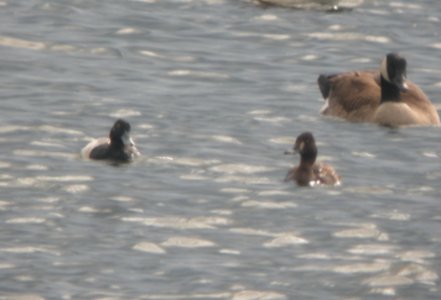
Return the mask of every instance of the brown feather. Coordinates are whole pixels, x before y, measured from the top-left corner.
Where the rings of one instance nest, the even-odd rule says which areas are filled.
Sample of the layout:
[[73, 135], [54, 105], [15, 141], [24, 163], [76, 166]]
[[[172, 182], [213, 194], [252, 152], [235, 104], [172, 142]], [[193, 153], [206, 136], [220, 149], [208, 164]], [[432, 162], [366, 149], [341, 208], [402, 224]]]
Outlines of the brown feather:
[[322, 185], [337, 185], [341, 183], [341, 178], [334, 169], [333, 167], [328, 164], [324, 163], [317, 163], [311, 166], [304, 166], [300, 165], [295, 167], [290, 170], [285, 178], [285, 182], [291, 181], [295, 181], [299, 186]]

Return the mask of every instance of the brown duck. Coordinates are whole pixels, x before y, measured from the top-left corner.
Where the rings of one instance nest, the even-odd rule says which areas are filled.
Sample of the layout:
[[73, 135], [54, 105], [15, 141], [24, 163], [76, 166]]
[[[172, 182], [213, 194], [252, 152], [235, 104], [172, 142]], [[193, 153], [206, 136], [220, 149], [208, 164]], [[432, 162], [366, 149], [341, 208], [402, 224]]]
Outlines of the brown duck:
[[[318, 184], [329, 185], [336, 185], [340, 184], [340, 177], [330, 165], [323, 163], [316, 163], [317, 149], [313, 135], [309, 132], [304, 132], [298, 136], [293, 147], [294, 153], [300, 153], [300, 164], [289, 171], [285, 178], [285, 182], [293, 180], [300, 186], [313, 186]], [[286, 152], [286, 154], [292, 154], [292, 152]]]

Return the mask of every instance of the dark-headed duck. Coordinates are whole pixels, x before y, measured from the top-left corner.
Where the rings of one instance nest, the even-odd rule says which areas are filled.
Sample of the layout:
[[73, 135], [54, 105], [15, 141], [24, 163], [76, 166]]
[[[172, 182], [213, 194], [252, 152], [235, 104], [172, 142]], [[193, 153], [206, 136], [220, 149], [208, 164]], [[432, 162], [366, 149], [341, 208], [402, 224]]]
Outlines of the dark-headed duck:
[[[300, 164], [289, 171], [285, 178], [285, 182], [293, 180], [300, 186], [313, 186], [318, 184], [331, 185], [340, 185], [340, 177], [330, 165], [323, 163], [316, 163], [317, 149], [313, 135], [309, 132], [304, 132], [298, 136], [293, 147], [294, 153], [300, 153]], [[291, 152], [286, 152], [286, 154], [291, 154]]]
[[321, 110], [321, 114], [339, 117], [354, 122], [371, 122], [386, 126], [394, 127], [415, 125], [420, 126], [441, 125], [437, 110], [426, 95], [417, 85], [406, 79], [406, 71], [407, 63], [405, 59], [396, 53], [389, 53], [382, 61], [379, 72], [372, 70], [349, 72], [331, 75], [319, 75], [318, 84], [326, 104]]
[[130, 135], [131, 127], [129, 123], [119, 118], [114, 124], [110, 131], [109, 138], [100, 138], [92, 141], [81, 150], [81, 154], [83, 157], [97, 160], [109, 160], [117, 162], [128, 162], [140, 155]]

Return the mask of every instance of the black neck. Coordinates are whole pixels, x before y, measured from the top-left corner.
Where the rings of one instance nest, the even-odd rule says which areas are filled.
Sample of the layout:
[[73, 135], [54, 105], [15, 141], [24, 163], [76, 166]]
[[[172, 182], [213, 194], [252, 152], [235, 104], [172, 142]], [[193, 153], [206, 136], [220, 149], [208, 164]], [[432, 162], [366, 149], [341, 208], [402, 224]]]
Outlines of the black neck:
[[111, 140], [109, 151], [111, 158], [117, 161], [127, 161], [131, 159], [130, 153], [129, 155], [126, 150], [124, 144], [121, 140], [122, 139], [113, 139], [115, 140]]
[[117, 149], [121, 149], [124, 148], [124, 144], [121, 139], [111, 139], [110, 147]]
[[301, 156], [301, 164], [306, 165], [313, 165], [315, 162], [317, 155], [317, 151], [312, 149], [306, 153], [302, 153]]
[[400, 100], [400, 91], [398, 87], [394, 84], [393, 84], [386, 80], [381, 75], [381, 102], [399, 102]]

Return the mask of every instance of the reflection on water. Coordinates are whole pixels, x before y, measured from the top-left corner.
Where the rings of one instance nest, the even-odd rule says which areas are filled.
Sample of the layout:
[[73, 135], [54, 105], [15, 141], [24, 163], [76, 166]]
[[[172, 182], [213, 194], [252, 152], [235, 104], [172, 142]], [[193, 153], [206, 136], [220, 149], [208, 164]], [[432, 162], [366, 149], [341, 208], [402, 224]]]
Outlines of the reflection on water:
[[[302, 9], [257, 5], [252, 1], [196, 0], [138, 1], [38, 1], [0, 1], [1, 101], [0, 211], [2, 223], [0, 231], [0, 299], [361, 299], [438, 299], [441, 267], [437, 252], [440, 247], [439, 172], [439, 128], [409, 128], [392, 130], [368, 124], [351, 124], [318, 115], [322, 102], [316, 83], [318, 73], [375, 67], [386, 52], [399, 51], [412, 63], [412, 77], [437, 105], [441, 73], [435, 63], [439, 49], [438, 35], [441, 12], [437, 1], [283, 1], [283, 5]], [[340, 187], [299, 188], [282, 180], [297, 159], [282, 154], [293, 146], [296, 135], [307, 130], [315, 133], [320, 147], [344, 179]], [[79, 152], [89, 139], [107, 131], [116, 118], [125, 118], [132, 123], [134, 138], [144, 156], [129, 164], [117, 166], [81, 159]], [[326, 12], [335, 5], [352, 8], [335, 14]]]

